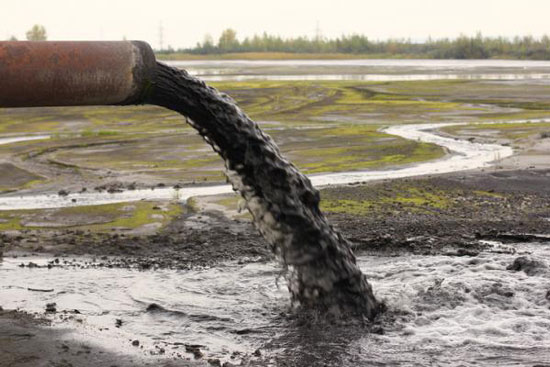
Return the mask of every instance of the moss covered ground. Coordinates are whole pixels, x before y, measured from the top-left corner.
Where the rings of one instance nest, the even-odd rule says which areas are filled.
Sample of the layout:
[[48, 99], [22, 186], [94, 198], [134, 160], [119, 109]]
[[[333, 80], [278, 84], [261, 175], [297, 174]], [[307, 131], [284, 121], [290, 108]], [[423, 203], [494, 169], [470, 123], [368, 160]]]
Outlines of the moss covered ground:
[[[482, 124], [445, 128], [446, 132], [455, 135], [474, 134], [490, 130], [492, 134], [514, 140], [550, 131], [550, 124], [488, 124], [488, 122], [527, 119], [550, 118], [550, 87], [542, 84], [529, 86], [523, 84], [469, 80], [436, 80], [400, 82], [319, 81], [271, 81], [217, 82], [211, 84], [232, 96], [247, 113], [273, 137], [286, 157], [308, 174], [379, 168], [420, 162], [441, 157], [445, 152], [437, 146], [407, 140], [381, 132], [381, 128], [393, 124], [437, 122], [469, 122]], [[22, 182], [4, 183], [0, 189], [40, 188], [44, 183], [53, 188], [61, 176], [69, 183], [73, 176], [101, 182], [105, 176], [140, 179], [169, 184], [184, 183], [223, 182], [223, 165], [220, 159], [185, 122], [183, 116], [155, 106], [127, 106], [123, 107], [93, 107], [0, 109], [0, 135], [51, 134], [51, 139], [0, 145], [0, 159], [17, 163], [18, 167], [36, 176]], [[354, 202], [324, 203], [325, 210], [360, 212], [371, 206], [372, 202], [350, 199]], [[401, 197], [393, 198], [402, 204], [424, 207], [440, 202], [433, 197], [422, 197], [417, 193], [403, 192]], [[19, 222], [13, 217], [1, 217], [3, 227], [16, 228]]]
[[[496, 213], [503, 208], [509, 208], [511, 198], [518, 193], [499, 191], [476, 188], [477, 184], [469, 186], [468, 182], [461, 182], [455, 179], [404, 179], [380, 183], [375, 183], [359, 186], [352, 186], [336, 188], [326, 188], [321, 191], [322, 196], [321, 207], [323, 211], [333, 214], [342, 214], [381, 219], [385, 218], [392, 219], [406, 214], [432, 217], [436, 220], [438, 216], [445, 215], [451, 218], [456, 215], [457, 218], [475, 216], [488, 210]], [[492, 220], [489, 216], [486, 220]]]
[[148, 201], [141, 201], [133, 203], [122, 203], [92, 206], [82, 206], [52, 209], [4, 211], [0, 211], [0, 230], [49, 229], [84, 229], [96, 232], [110, 232], [114, 228], [124, 231], [129, 231], [138, 229], [149, 224], [156, 224], [154, 229], [160, 229], [182, 213], [183, 206], [177, 202], [163, 203]]
[[324, 190], [321, 205], [322, 210], [331, 213], [343, 213], [360, 215], [364, 216], [386, 211], [390, 208], [400, 208], [400, 210], [407, 210], [417, 212], [429, 212], [447, 208], [453, 203], [456, 198], [456, 192], [451, 191], [434, 189], [428, 186], [418, 185], [419, 181], [409, 185], [405, 180], [399, 183], [382, 189], [365, 186], [342, 191], [330, 190]]
[[[375, 168], [416, 162], [440, 157], [445, 153], [436, 146], [414, 142], [385, 134], [378, 131], [385, 125], [422, 115], [439, 114], [455, 110], [458, 106], [453, 102], [429, 101], [372, 91], [369, 83], [349, 82], [312, 82], [308, 81], [286, 82], [258, 81], [250, 82], [212, 83], [219, 89], [230, 94], [276, 141], [285, 155], [307, 173], [316, 173]], [[84, 107], [62, 108], [6, 109], [0, 111], [0, 133], [7, 134], [49, 133], [53, 139], [0, 146], [0, 157], [14, 155], [24, 160], [36, 160], [62, 168], [74, 168], [76, 173], [106, 171], [145, 175], [172, 183], [223, 182], [223, 163], [186, 123], [183, 117], [166, 110], [150, 106], [132, 106], [128, 107]]]

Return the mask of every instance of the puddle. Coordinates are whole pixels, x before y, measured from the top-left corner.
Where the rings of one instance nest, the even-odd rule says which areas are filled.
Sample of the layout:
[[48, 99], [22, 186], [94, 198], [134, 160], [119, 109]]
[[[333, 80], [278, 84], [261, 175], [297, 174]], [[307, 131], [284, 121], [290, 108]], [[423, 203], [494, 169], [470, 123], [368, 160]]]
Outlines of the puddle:
[[[226, 359], [234, 352], [252, 353], [259, 347], [265, 355], [290, 361], [324, 361], [330, 366], [380, 365], [442, 365], [459, 366], [488, 365], [520, 365], [550, 363], [550, 300], [546, 299], [550, 286], [550, 273], [546, 263], [550, 255], [550, 244], [520, 244], [514, 246], [515, 254], [507, 247], [493, 242], [494, 247], [475, 257], [429, 256], [411, 255], [392, 257], [358, 256], [358, 263], [372, 284], [378, 297], [385, 299], [395, 320], [387, 325], [382, 335], [370, 334], [358, 327], [336, 328], [332, 330], [298, 327], [285, 316], [289, 306], [289, 296], [283, 281], [278, 287], [276, 280], [280, 268], [276, 263], [242, 265], [229, 263], [214, 268], [183, 271], [164, 270], [146, 271], [87, 267], [89, 259], [77, 258], [74, 266], [55, 268], [22, 268], [17, 265], [31, 261], [39, 265], [45, 265], [54, 259], [45, 257], [5, 258], [0, 265], [0, 298], [3, 307], [44, 313], [46, 303], [56, 302], [58, 314], [48, 316], [57, 321], [60, 311], [78, 309], [81, 322], [71, 321], [57, 322], [78, 329], [95, 330], [107, 348], [113, 339], [127, 343], [131, 339], [139, 339], [146, 349], [158, 344], [165, 346], [199, 343], [206, 357]], [[543, 264], [529, 275], [522, 271], [506, 270], [518, 256], [528, 256]], [[116, 319], [123, 320], [120, 328], [115, 327]], [[53, 290], [49, 292], [28, 291], [29, 289]]]
[[35, 136], [30, 136], [10, 137], [1, 137], [0, 140], [0, 145], [2, 145], [20, 142], [38, 140], [50, 139], [51, 137], [48, 135], [33, 135]]

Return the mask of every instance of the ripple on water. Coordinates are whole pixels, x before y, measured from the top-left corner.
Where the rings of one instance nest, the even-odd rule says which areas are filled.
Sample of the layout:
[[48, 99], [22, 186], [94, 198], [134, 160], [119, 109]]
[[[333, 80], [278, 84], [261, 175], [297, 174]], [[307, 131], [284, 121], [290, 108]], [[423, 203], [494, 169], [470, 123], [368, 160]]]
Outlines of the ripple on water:
[[[58, 310], [79, 309], [88, 327], [113, 329], [117, 317], [124, 321], [122, 328], [116, 332], [151, 343], [161, 341], [201, 344], [207, 356], [224, 357], [234, 351], [251, 352], [260, 347], [271, 351], [274, 357], [297, 363], [324, 361], [335, 366], [371, 363], [377, 365], [475, 365], [517, 365], [550, 363], [550, 301], [545, 298], [550, 286], [550, 273], [545, 265], [550, 257], [550, 244], [525, 244], [515, 246], [518, 254], [486, 251], [475, 257], [425, 256], [412, 255], [395, 257], [359, 256], [358, 263], [371, 281], [378, 297], [386, 300], [390, 309], [384, 335], [367, 334], [365, 329], [354, 327], [322, 327], [300, 326], [280, 314], [288, 311], [288, 293], [284, 286], [277, 287], [276, 279], [279, 269], [277, 264], [227, 264], [220, 267], [187, 271], [140, 271], [124, 269], [19, 268], [20, 259], [6, 258], [0, 266], [0, 298], [4, 308], [19, 308], [31, 311], [43, 311], [46, 303], [56, 302]], [[506, 270], [518, 256], [527, 256], [542, 263], [540, 270], [528, 276], [524, 271]], [[54, 288], [54, 293], [32, 292], [26, 288]], [[24, 262], [32, 261], [40, 265], [52, 259], [40, 258], [24, 258]], [[113, 333], [112, 338], [123, 336]]]
[[[545, 298], [550, 286], [548, 271], [542, 271], [535, 275], [529, 276], [522, 271], [515, 272], [507, 269], [517, 255], [484, 252], [477, 257], [413, 256], [391, 259], [361, 259], [362, 264], [370, 269], [367, 276], [384, 271], [387, 277], [375, 279], [371, 276], [374, 289], [397, 311], [404, 311], [392, 332], [380, 338], [383, 342], [375, 344], [375, 348], [393, 355], [397, 352], [403, 360], [445, 363], [474, 362], [475, 360], [498, 363], [505, 365], [519, 361], [533, 363], [550, 363], [550, 302]], [[550, 255], [550, 245], [520, 245], [518, 248], [542, 262]], [[422, 269], [423, 275], [408, 276], [415, 267]], [[396, 271], [400, 267], [407, 270], [403, 272]]]

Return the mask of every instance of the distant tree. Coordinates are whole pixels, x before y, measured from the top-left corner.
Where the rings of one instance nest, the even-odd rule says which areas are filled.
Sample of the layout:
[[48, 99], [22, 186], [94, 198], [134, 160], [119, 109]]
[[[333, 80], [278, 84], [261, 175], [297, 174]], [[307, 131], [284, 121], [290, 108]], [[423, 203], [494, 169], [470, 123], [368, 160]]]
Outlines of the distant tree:
[[225, 30], [224, 30], [221, 35], [218, 42], [218, 46], [220, 50], [225, 51], [235, 51], [235, 49], [239, 47], [239, 42], [237, 39], [236, 35], [236, 31], [230, 28], [229, 28]]
[[12, 41], [18, 41], [18, 39], [13, 35], [7, 40]]
[[426, 42], [415, 42], [410, 39], [392, 39], [372, 41], [365, 35], [353, 34], [331, 39], [323, 37], [312, 38], [301, 36], [290, 38], [283, 38], [265, 33], [245, 38], [241, 41], [237, 38], [235, 29], [225, 29], [221, 35], [216, 45], [210, 36], [206, 34], [202, 43], [198, 42], [195, 48], [187, 49], [182, 51], [198, 54], [211, 54], [233, 52], [262, 52], [323, 53], [369, 54], [401, 57], [405, 55], [418, 58], [455, 59], [471, 59], [506, 58], [550, 60], [550, 38], [547, 34], [539, 38], [528, 36], [511, 38], [503, 37], [485, 37], [479, 32], [474, 36], [461, 35], [453, 39], [446, 38], [438, 39], [428, 38]]
[[210, 34], [206, 34], [204, 37], [202, 45], [202, 47], [206, 53], [210, 52], [215, 48], [214, 41], [211, 35]]
[[26, 32], [26, 36], [27, 40], [32, 41], [46, 41], [47, 39], [47, 35], [45, 27], [41, 25], [35, 24], [30, 30]]

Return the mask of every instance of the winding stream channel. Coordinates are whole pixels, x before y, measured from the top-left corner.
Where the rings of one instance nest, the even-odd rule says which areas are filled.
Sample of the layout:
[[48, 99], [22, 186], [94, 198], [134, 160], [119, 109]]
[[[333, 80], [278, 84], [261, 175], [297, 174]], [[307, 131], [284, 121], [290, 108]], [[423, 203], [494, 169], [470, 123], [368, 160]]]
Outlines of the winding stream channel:
[[[444, 158], [395, 169], [343, 172], [322, 174], [309, 176], [313, 184], [318, 187], [330, 185], [340, 185], [358, 182], [362, 182], [459, 171], [489, 166], [494, 162], [513, 155], [513, 148], [496, 144], [485, 144], [455, 139], [439, 135], [434, 131], [441, 127], [458, 125], [456, 122], [439, 124], [416, 124], [391, 126], [384, 129], [385, 133], [417, 141], [436, 144], [446, 149], [448, 153]], [[232, 192], [231, 185], [215, 185], [211, 186], [200, 186], [186, 187], [178, 189], [170, 188], [141, 189], [116, 193], [72, 193], [66, 196], [61, 196], [56, 193], [37, 195], [23, 195], [12, 194], [0, 196], [0, 210], [40, 209], [73, 206], [95, 205], [144, 200], [177, 200], [184, 201], [193, 196], [213, 195]], [[24, 137], [20, 137], [18, 141], [23, 141]], [[36, 136], [28, 138], [34, 140]]]

